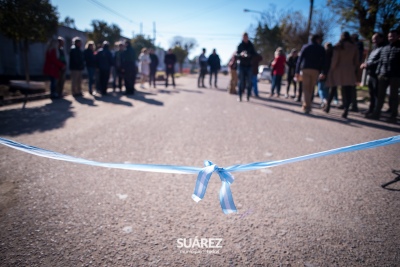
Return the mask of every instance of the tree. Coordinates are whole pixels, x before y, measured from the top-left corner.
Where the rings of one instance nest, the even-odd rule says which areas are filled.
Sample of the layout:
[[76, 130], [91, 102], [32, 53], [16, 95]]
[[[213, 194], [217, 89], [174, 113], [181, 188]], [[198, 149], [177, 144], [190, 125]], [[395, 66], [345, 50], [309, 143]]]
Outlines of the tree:
[[188, 55], [188, 51], [180, 46], [175, 46], [172, 50], [175, 55], [176, 55], [177, 61], [179, 63], [180, 73], [182, 73], [183, 65], [184, 62]]
[[60, 22], [60, 25], [76, 29], [75, 21], [74, 19], [69, 17], [68, 15], [67, 18], [66, 16], [63, 22]]
[[395, 28], [400, 29], [400, 3], [399, 1], [385, 0], [381, 0], [382, 4], [378, 12], [377, 19], [377, 28], [380, 29], [385, 36], [389, 33], [390, 29]]
[[320, 10], [314, 10], [314, 18], [308, 31], [307, 19], [301, 12], [297, 11], [289, 11], [282, 19], [280, 23], [281, 36], [282, 38], [284, 48], [288, 50], [292, 48], [301, 48], [303, 44], [308, 43], [309, 31], [314, 34], [318, 34], [324, 39], [328, 39], [333, 37], [333, 32], [336, 25], [336, 19], [334, 15]]
[[380, 31], [386, 36], [392, 27], [399, 27], [400, 15], [400, 5], [398, 1], [388, 0], [327, 0], [328, 4], [342, 19], [346, 24], [346, 28], [352, 29], [356, 29], [365, 39], [370, 40], [375, 30], [376, 31]]
[[264, 61], [268, 63], [274, 58], [274, 53], [277, 48], [283, 46], [283, 42], [281, 36], [281, 31], [279, 25], [283, 15], [282, 12], [276, 10], [276, 5], [270, 5], [270, 7], [266, 12], [262, 12], [262, 16], [255, 30], [255, 35], [253, 41], [255, 48], [262, 56]]
[[171, 41], [171, 47], [180, 47], [189, 53], [195, 48], [198, 46], [196, 39], [192, 38], [185, 37], [179, 36], [174, 36]]
[[17, 44], [22, 43], [21, 50], [22, 50], [26, 81], [30, 82], [28, 51], [30, 42], [46, 42], [52, 35], [56, 34], [58, 25], [58, 14], [55, 7], [50, 4], [49, 0], [21, 0], [17, 1], [13, 0], [0, 0], [0, 31], [6, 36], [13, 40]]
[[88, 32], [88, 37], [95, 42], [96, 46], [98, 44], [104, 43], [102, 42], [107, 41], [109, 42], [111, 47], [113, 47], [114, 43], [118, 41], [121, 37], [121, 29], [115, 24], [109, 25], [104, 21], [97, 20], [93, 20], [91, 24], [93, 28], [92, 32]]
[[136, 35], [131, 41], [132, 48], [135, 50], [137, 56], [138, 55], [140, 54], [142, 49], [145, 48], [152, 48], [154, 49], [155, 47], [153, 43], [151, 38], [149, 37], [146, 38], [144, 35], [138, 34], [140, 35]]

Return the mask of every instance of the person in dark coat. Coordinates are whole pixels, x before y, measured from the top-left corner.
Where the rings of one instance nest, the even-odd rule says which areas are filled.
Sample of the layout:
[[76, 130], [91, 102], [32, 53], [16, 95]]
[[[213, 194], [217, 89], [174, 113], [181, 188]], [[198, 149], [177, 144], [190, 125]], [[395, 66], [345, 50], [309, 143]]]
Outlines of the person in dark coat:
[[81, 40], [79, 37], [75, 37], [72, 41], [74, 45], [72, 45], [70, 52], [69, 62], [69, 66], [71, 78], [71, 87], [72, 93], [74, 97], [78, 97], [83, 96], [81, 84], [82, 84], [82, 70], [83, 72], [85, 66], [84, 57], [83, 53], [81, 49]]
[[242, 37], [242, 41], [239, 45], [237, 49], [237, 57], [239, 60], [239, 80], [238, 101], [241, 102], [242, 100], [242, 95], [244, 91], [246, 85], [247, 91], [247, 101], [251, 100], [250, 99], [252, 85], [251, 81], [252, 75], [252, 65], [251, 65], [253, 54], [254, 56], [256, 52], [252, 43], [249, 39], [247, 33], [244, 33]]
[[137, 57], [135, 52], [131, 45], [130, 41], [126, 39], [125, 44], [125, 49], [122, 54], [121, 63], [121, 72], [123, 72], [126, 91], [125, 92], [126, 95], [133, 95], [135, 91], [134, 85], [135, 85], [137, 71], [136, 64], [136, 59]]
[[291, 52], [288, 57], [286, 62], [287, 68], [287, 86], [286, 93], [285, 97], [288, 98], [289, 96], [290, 86], [293, 82], [294, 92], [293, 98], [295, 98], [297, 90], [297, 83], [294, 78], [295, 74], [296, 65], [298, 58], [298, 53], [297, 49], [292, 49]]
[[93, 95], [93, 87], [95, 80], [94, 81], [96, 65], [94, 53], [94, 45], [95, 45], [93, 41], [88, 41], [85, 46], [84, 55], [85, 62], [88, 75], [88, 89], [90, 94]]
[[157, 67], [159, 63], [159, 61], [158, 56], [154, 53], [154, 49], [150, 49], [149, 51], [150, 61], [151, 59], [150, 67], [149, 84], [149, 86], [151, 86], [153, 82], [153, 87], [156, 88], [156, 77]]
[[210, 75], [209, 84], [211, 89], [212, 83], [212, 77], [214, 74], [214, 85], [216, 89], [217, 87], [217, 80], [218, 72], [221, 68], [220, 59], [218, 54], [216, 54], [216, 49], [213, 49], [213, 51], [211, 55], [209, 56], [207, 61], [208, 65], [210, 68], [210, 72], [209, 77]]
[[169, 49], [167, 54], [166, 54], [164, 58], [164, 62], [166, 67], [166, 78], [165, 87], [168, 87], [168, 83], [169, 77], [170, 75], [172, 79], [172, 84], [175, 89], [175, 81], [174, 76], [175, 72], [176, 56], [177, 55], [173, 54], [172, 49]]
[[113, 66], [113, 58], [111, 53], [109, 49], [109, 43], [106, 41], [104, 41], [102, 47], [97, 53], [95, 57], [96, 61], [96, 65], [98, 69], [99, 73], [99, 84], [100, 90], [102, 95], [107, 95], [107, 90], [111, 67]]
[[360, 67], [362, 69], [366, 69], [368, 76], [368, 86], [370, 98], [369, 108], [365, 114], [366, 117], [370, 115], [374, 111], [376, 104], [378, 96], [378, 78], [376, 73], [380, 57], [381, 51], [384, 45], [384, 38], [383, 34], [379, 33], [375, 33], [372, 37], [372, 42], [374, 46], [373, 50], [370, 53], [366, 62], [361, 64]]
[[204, 48], [203, 47], [202, 52], [198, 59], [199, 67], [200, 67], [198, 81], [198, 87], [206, 88], [206, 86], [204, 84], [205, 75], [207, 74], [207, 65], [208, 60], [206, 56], [205, 55], [206, 49]]
[[398, 114], [398, 102], [399, 104], [398, 94], [400, 86], [400, 48], [399, 31], [396, 29], [391, 29], [388, 35], [389, 44], [382, 48], [380, 57], [377, 69], [378, 83], [378, 97], [376, 106], [372, 114], [367, 118], [379, 119], [381, 114], [381, 110], [383, 106], [386, 94], [386, 90], [390, 85], [389, 105], [390, 115], [389, 122], [396, 123], [397, 119], [396, 118]]
[[296, 79], [299, 80], [300, 75], [300, 71], [302, 71], [302, 83], [304, 96], [303, 107], [303, 112], [307, 114], [311, 112], [312, 106], [311, 106], [314, 89], [318, 78], [323, 79], [326, 74], [323, 73], [323, 69], [325, 62], [325, 49], [321, 45], [322, 39], [320, 35], [313, 35], [309, 44], [304, 45], [301, 50], [299, 58], [297, 62], [296, 69]]

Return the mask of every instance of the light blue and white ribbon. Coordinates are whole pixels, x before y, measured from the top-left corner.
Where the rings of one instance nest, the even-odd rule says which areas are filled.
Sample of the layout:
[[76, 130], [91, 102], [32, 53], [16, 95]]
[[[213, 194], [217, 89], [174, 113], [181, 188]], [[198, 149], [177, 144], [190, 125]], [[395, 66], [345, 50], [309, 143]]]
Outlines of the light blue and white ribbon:
[[273, 167], [281, 165], [315, 158], [325, 156], [348, 152], [351, 152], [399, 143], [400, 141], [400, 135], [386, 138], [344, 147], [316, 153], [283, 160], [260, 162], [246, 164], [234, 165], [224, 168], [219, 167], [210, 161], [204, 161], [204, 168], [186, 166], [166, 165], [141, 164], [121, 163], [107, 163], [88, 160], [67, 155], [20, 143], [4, 138], [0, 138], [0, 144], [28, 153], [43, 157], [82, 164], [102, 167], [153, 172], [187, 174], [198, 174], [194, 191], [192, 198], [197, 202], [204, 198], [208, 184], [212, 174], [216, 172], [219, 176], [222, 182], [219, 194], [220, 203], [223, 211], [226, 214], [237, 212], [233, 199], [230, 187], [234, 180], [231, 172], [247, 171]]

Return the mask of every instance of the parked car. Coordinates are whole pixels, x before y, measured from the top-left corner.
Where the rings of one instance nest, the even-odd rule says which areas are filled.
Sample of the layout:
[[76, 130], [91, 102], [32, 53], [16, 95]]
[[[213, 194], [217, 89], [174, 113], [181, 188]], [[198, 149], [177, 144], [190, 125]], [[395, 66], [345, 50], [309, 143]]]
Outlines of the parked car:
[[229, 71], [229, 70], [228, 66], [224, 65], [225, 66], [221, 66], [220, 72], [224, 74], [224, 75], [228, 75]]
[[269, 66], [265, 65], [260, 65], [259, 68], [259, 72], [257, 76], [258, 81], [262, 81], [263, 80], [269, 81], [271, 84], [272, 79], [271, 74], [271, 68]]

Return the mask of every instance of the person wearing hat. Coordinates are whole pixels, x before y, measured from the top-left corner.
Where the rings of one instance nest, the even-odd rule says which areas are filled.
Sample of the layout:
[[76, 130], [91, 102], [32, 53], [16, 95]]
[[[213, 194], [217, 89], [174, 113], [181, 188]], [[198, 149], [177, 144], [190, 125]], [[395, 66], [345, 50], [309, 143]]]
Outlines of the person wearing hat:
[[396, 123], [397, 119], [396, 118], [398, 114], [398, 95], [400, 84], [400, 50], [399, 29], [391, 29], [388, 35], [389, 44], [382, 48], [380, 57], [377, 69], [378, 83], [378, 96], [377, 103], [375, 107], [374, 112], [366, 117], [373, 119], [379, 119], [381, 114], [381, 110], [383, 106], [385, 98], [386, 92], [387, 87], [390, 86], [389, 105], [390, 111], [391, 111], [390, 115], [389, 122]]

